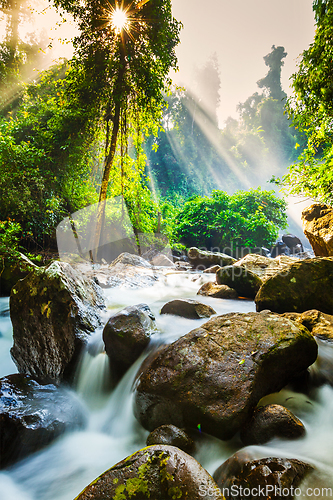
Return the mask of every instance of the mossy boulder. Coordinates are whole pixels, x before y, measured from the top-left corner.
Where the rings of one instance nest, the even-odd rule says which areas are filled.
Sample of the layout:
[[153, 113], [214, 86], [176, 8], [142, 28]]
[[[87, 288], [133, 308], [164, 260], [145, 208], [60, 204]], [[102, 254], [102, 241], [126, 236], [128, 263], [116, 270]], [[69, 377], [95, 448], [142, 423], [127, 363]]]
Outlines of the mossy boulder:
[[[244, 456], [240, 454], [235, 454], [220, 466], [215, 472], [213, 476], [219, 487], [223, 492], [226, 500], [237, 497], [242, 498], [259, 498], [262, 500], [270, 500], [273, 498], [277, 500], [293, 500], [295, 493], [295, 489], [299, 487], [302, 481], [308, 474], [314, 470], [314, 467], [309, 464], [296, 459], [277, 458], [271, 457], [258, 460], [244, 460]], [[242, 496], [240, 492], [246, 490], [250, 492], [257, 492], [257, 495]]]
[[254, 298], [262, 285], [262, 281], [258, 275], [253, 272], [249, 269], [241, 265], [231, 265], [221, 268], [216, 274], [216, 278], [217, 284], [222, 285], [226, 285], [236, 290], [237, 294], [242, 297], [250, 298]]
[[179, 316], [190, 319], [208, 318], [217, 312], [211, 307], [198, 301], [191, 299], [174, 299], [164, 304], [159, 314], [169, 314]]
[[333, 342], [333, 315], [326, 314], [314, 309], [300, 313], [284, 313], [283, 316], [303, 325], [318, 339], [326, 341]]
[[73, 374], [78, 357], [82, 349], [87, 342], [90, 334], [100, 325], [100, 310], [104, 305], [104, 300], [99, 287], [92, 281], [86, 279], [66, 262], [54, 262], [45, 268], [37, 268], [24, 279], [19, 281], [12, 289], [10, 299], [10, 313], [13, 326], [13, 332], [14, 344], [11, 350], [11, 354], [18, 368], [19, 372], [28, 374], [40, 381], [57, 383], [64, 378], [68, 380]]
[[18, 460], [42, 448], [67, 430], [83, 426], [85, 422], [84, 413], [77, 400], [66, 391], [51, 384], [45, 385], [40, 385], [30, 377], [20, 374], [14, 374], [0, 379], [0, 468], [6, 467]]
[[216, 500], [222, 498], [215, 482], [209, 474], [194, 458], [177, 448], [170, 446], [156, 445], [142, 449], [114, 466], [99, 477], [88, 486], [74, 500], [125, 500], [129, 499], [142, 500], [172, 500], [176, 499], [207, 500]]
[[135, 362], [150, 342], [150, 336], [156, 329], [155, 318], [148, 305], [144, 304], [138, 304], [140, 305], [130, 306], [123, 309], [111, 317], [106, 324], [103, 331], [103, 338], [106, 352], [110, 359], [113, 378], [118, 381], [133, 363]]
[[34, 263], [29, 260], [26, 256], [21, 253], [17, 251], [2, 251], [0, 254], [0, 296], [9, 296], [12, 288], [19, 280], [24, 278], [32, 271], [37, 267]]
[[268, 312], [261, 313], [230, 313], [213, 318], [200, 327], [194, 330], [162, 349], [143, 366], [137, 382], [135, 398], [135, 413], [142, 426], [151, 431], [163, 424], [172, 424], [182, 428], [196, 428], [200, 424], [202, 431], [222, 439], [229, 439], [250, 419], [254, 409], [263, 396], [280, 390], [295, 376], [315, 361], [317, 356], [317, 345], [315, 340], [305, 327], [287, 319]]
[[288, 439], [296, 439], [305, 435], [305, 428], [302, 422], [288, 409], [281, 405], [275, 404], [269, 404], [255, 409], [254, 413], [251, 419], [243, 428], [241, 432], [241, 440], [245, 446], [257, 444], [263, 444], [276, 437]]
[[195, 247], [191, 247], [188, 251], [187, 255], [190, 263], [193, 267], [199, 270], [203, 270], [210, 267], [215, 265], [224, 266], [230, 265], [237, 261], [236, 259], [226, 254], [218, 252], [214, 252], [206, 251], [199, 249]]
[[315, 203], [303, 210], [302, 215], [302, 224], [304, 233], [311, 245], [316, 256], [333, 256], [333, 208], [321, 203]]
[[317, 309], [322, 312], [333, 315], [333, 258], [328, 257], [326, 258], [316, 258], [297, 261], [281, 272], [271, 277], [263, 284], [255, 298], [256, 306], [257, 311], [268, 309], [278, 313], [293, 312], [297, 312], [301, 313], [311, 309]]

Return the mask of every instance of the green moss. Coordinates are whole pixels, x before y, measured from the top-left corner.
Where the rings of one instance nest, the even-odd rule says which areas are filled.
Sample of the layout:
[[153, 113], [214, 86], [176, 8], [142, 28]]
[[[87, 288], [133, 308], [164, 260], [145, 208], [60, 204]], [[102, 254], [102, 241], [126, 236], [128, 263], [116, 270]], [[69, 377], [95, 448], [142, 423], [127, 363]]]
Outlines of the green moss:
[[180, 488], [178, 487], [171, 487], [168, 489], [168, 493], [169, 497], [173, 499], [173, 500], [180, 499], [182, 496], [182, 492]]
[[113, 500], [126, 500], [126, 495], [123, 493], [126, 487], [124, 486], [126, 485], [121, 485], [117, 487], [115, 493], [113, 497]]

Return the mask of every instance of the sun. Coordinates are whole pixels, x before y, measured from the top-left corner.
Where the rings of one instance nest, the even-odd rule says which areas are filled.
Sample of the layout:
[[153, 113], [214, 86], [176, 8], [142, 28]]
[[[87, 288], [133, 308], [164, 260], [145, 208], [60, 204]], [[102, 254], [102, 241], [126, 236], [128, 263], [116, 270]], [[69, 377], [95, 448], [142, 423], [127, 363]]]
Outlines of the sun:
[[115, 8], [111, 16], [111, 21], [112, 27], [117, 33], [121, 33], [123, 29], [124, 30], [128, 29], [129, 25], [129, 19], [127, 14], [126, 11], [125, 11], [118, 7]]

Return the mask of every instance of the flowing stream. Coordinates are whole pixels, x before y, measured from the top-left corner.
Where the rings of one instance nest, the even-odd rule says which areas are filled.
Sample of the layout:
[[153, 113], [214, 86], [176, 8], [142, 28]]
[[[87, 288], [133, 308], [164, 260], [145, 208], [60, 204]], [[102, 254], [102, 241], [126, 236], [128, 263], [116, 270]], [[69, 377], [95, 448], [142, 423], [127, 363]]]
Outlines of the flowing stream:
[[[130, 368], [116, 387], [111, 391], [108, 359], [103, 350], [102, 329], [93, 335], [82, 357], [71, 396], [79, 399], [84, 408], [86, 423], [83, 429], [68, 432], [43, 449], [0, 473], [1, 500], [73, 500], [85, 486], [106, 470], [145, 445], [148, 434], [137, 422], [132, 411], [133, 398], [132, 385], [144, 355]], [[324, 385], [312, 392], [310, 397], [285, 389], [266, 398], [267, 402], [275, 402], [283, 404], [292, 410], [303, 422], [307, 431], [306, 436], [296, 441], [274, 440], [264, 446], [251, 446], [246, 449], [256, 458], [275, 456], [300, 459], [315, 465], [325, 474], [324, 484], [333, 487], [333, 478], [333, 460], [333, 388], [329, 385]], [[171, 342], [208, 320], [192, 320], [159, 314], [162, 304], [173, 298], [196, 298], [196, 294], [203, 282], [213, 278], [208, 275], [170, 274], [151, 287], [135, 290], [116, 288], [105, 290], [107, 298], [107, 310], [104, 315], [104, 321], [124, 307], [141, 303], [147, 303], [156, 317], [158, 331], [152, 335], [151, 345]], [[194, 457], [211, 473], [225, 460], [243, 446], [237, 436], [226, 443], [203, 434]], [[1, 377], [17, 371], [9, 353], [12, 342], [12, 333], [9, 315], [9, 298], [0, 298], [0, 363]], [[255, 311], [253, 301], [213, 299], [200, 296], [199, 300], [212, 306], [218, 314]], [[332, 371], [333, 359], [333, 349], [328, 343], [320, 343], [320, 360], [312, 369], [314, 373]]]

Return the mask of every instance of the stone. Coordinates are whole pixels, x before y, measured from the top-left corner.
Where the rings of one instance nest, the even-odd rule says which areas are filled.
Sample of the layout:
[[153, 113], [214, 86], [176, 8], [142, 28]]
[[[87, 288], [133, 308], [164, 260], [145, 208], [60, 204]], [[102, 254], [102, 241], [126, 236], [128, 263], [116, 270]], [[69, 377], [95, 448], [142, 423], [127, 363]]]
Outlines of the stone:
[[148, 446], [159, 444], [172, 446], [177, 447], [182, 450], [189, 454], [193, 453], [195, 447], [193, 439], [183, 430], [173, 425], [162, 425], [150, 433], [147, 438], [146, 442]]
[[20, 374], [14, 374], [0, 379], [0, 468], [4, 468], [47, 445], [67, 430], [82, 427], [85, 423], [83, 410], [76, 399], [71, 396], [69, 392], [58, 388], [54, 385], [41, 385], [28, 376]]
[[253, 410], [263, 396], [280, 390], [296, 375], [304, 370], [317, 359], [317, 344], [313, 337], [303, 325], [297, 325], [292, 321], [269, 312], [261, 313], [230, 313], [215, 317], [171, 344], [159, 350], [144, 367], [141, 371], [136, 384], [135, 405], [135, 415], [143, 427], [151, 431], [163, 424], [172, 424], [181, 428], [194, 429], [200, 424], [202, 431], [222, 439], [230, 439], [251, 418]]
[[125, 500], [132, 498], [136, 500], [167, 500], [187, 498], [193, 500], [212, 500], [221, 499], [220, 491], [211, 476], [194, 458], [177, 448], [170, 446], [156, 445], [140, 450], [111, 468], [91, 483], [77, 496], [75, 500], [90, 500], [113, 499]]
[[210, 274], [208, 273], [216, 274], [216, 273], [220, 268], [221, 270], [221, 266], [217, 265], [213, 265], [215, 266], [212, 266], [204, 270], [203, 269], [203, 273], [207, 273]]
[[7, 250], [9, 251], [2, 251], [0, 254], [0, 296], [9, 296], [12, 288], [19, 280], [25, 278], [30, 272], [34, 270], [37, 266], [29, 260], [26, 256], [19, 252], [15, 251]]
[[100, 317], [100, 311], [104, 306], [104, 300], [100, 289], [94, 281], [85, 279], [80, 273], [65, 262], [54, 262], [45, 268], [37, 268], [24, 279], [19, 281], [12, 289], [10, 300], [10, 313], [13, 326], [13, 336], [14, 342], [11, 353], [20, 373], [26, 373], [40, 381], [57, 383], [64, 379], [69, 380], [73, 375], [78, 358], [90, 335], [101, 324]]
[[274, 258], [280, 255], [289, 255], [290, 253], [289, 247], [282, 241], [277, 241], [273, 247], [271, 249], [270, 253], [272, 258]]
[[206, 282], [208, 283], [203, 284], [197, 293], [199, 295], [207, 296], [215, 298], [230, 299], [237, 299], [238, 297], [237, 291], [226, 285], [220, 285], [210, 282]]
[[255, 409], [251, 419], [244, 427], [241, 431], [240, 437], [245, 446], [257, 444], [263, 444], [276, 437], [288, 439], [296, 439], [305, 435], [305, 428], [301, 421], [289, 410], [282, 405], [274, 404], [270, 404]]
[[295, 258], [282, 255], [275, 258], [271, 258], [255, 254], [248, 254], [240, 260], [236, 262], [236, 265], [242, 266], [251, 271], [259, 276], [262, 281], [264, 281], [270, 277], [276, 274], [295, 262]]
[[216, 313], [214, 309], [208, 305], [202, 303], [192, 299], [175, 299], [168, 302], [161, 308], [160, 314], [170, 314], [190, 319], [208, 318]]
[[254, 298], [262, 285], [262, 281], [257, 274], [253, 273], [252, 271], [241, 265], [233, 265], [229, 266], [226, 266], [220, 269], [216, 274], [216, 278], [217, 284], [222, 285], [226, 285], [236, 290], [238, 296], [249, 298]]
[[323, 313], [315, 309], [300, 313], [284, 313], [283, 316], [286, 317], [303, 325], [316, 337], [321, 340], [333, 342], [333, 316], [328, 314]]
[[117, 257], [109, 266], [109, 276], [107, 280], [107, 287], [119, 287], [133, 289], [138, 289], [154, 285], [159, 278], [160, 274], [148, 261], [137, 255], [124, 252]]
[[315, 258], [296, 261], [281, 272], [273, 276], [264, 282], [255, 299], [257, 311], [268, 309], [277, 313], [294, 312], [303, 312], [312, 309], [317, 309], [324, 313], [333, 314], [333, 258]]
[[188, 257], [189, 261], [194, 268], [201, 270], [208, 268], [214, 265], [224, 266], [233, 264], [237, 260], [232, 257], [226, 254], [218, 252], [212, 252], [201, 250], [195, 247], [191, 247], [188, 251]]
[[[245, 461], [245, 456], [235, 454], [220, 466], [215, 472], [213, 476], [216, 481], [218, 486], [223, 492], [226, 500], [234, 498], [246, 498], [236, 494], [232, 497], [232, 492], [236, 493], [242, 491], [258, 491], [259, 486], [263, 493], [256, 496], [262, 500], [270, 500], [272, 499], [291, 500], [295, 497], [292, 491], [299, 487], [302, 480], [315, 469], [309, 464], [296, 459], [276, 458], [264, 458], [260, 460]], [[256, 495], [246, 497], [253, 499]]]
[[333, 208], [323, 203], [315, 203], [303, 210], [302, 215], [302, 223], [303, 231], [310, 243], [316, 256], [326, 257], [329, 256], [333, 256]]
[[282, 239], [283, 243], [285, 243], [289, 249], [290, 253], [293, 255], [298, 254], [304, 252], [304, 250], [303, 245], [300, 239], [295, 235], [287, 233], [289, 234], [283, 234]]
[[151, 334], [156, 331], [155, 318], [148, 305], [144, 304], [130, 306], [125, 308], [111, 317], [106, 324], [103, 331], [103, 338], [106, 352], [110, 360], [111, 371], [114, 379], [119, 380], [129, 368], [139, 357], [148, 345], [150, 341]]

